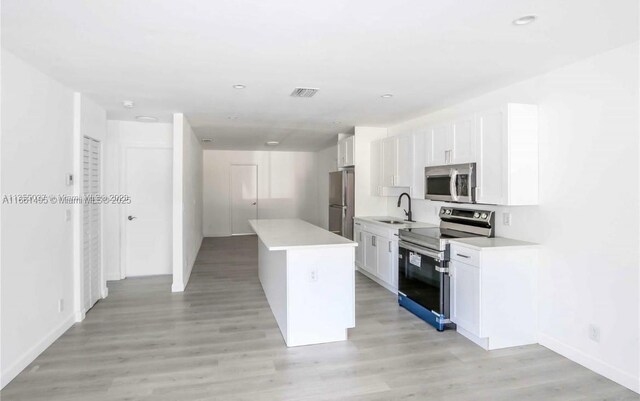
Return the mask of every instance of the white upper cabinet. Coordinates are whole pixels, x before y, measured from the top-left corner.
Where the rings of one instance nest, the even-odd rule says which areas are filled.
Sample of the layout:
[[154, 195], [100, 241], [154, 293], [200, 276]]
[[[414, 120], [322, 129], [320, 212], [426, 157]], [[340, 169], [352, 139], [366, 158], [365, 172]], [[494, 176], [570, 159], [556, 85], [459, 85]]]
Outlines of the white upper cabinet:
[[538, 203], [538, 110], [536, 105], [516, 104], [511, 103], [499, 108], [476, 113], [477, 143], [476, 147], [477, 165], [476, 199], [478, 203], [505, 205], [534, 205]]
[[345, 166], [354, 166], [355, 162], [355, 138], [356, 137], [353, 136], [349, 137], [344, 140], [345, 144]]
[[404, 191], [409, 191], [413, 198], [424, 199], [424, 167], [451, 164], [476, 163], [476, 202], [483, 204], [510, 205], [534, 205], [538, 203], [538, 137], [537, 106], [511, 103], [502, 106], [472, 114], [462, 115], [449, 121], [425, 127], [371, 143], [372, 194], [382, 196], [397, 196]]
[[354, 135], [349, 137], [345, 138], [338, 141], [338, 167], [341, 168], [347, 167], [354, 166]]
[[442, 123], [432, 127], [430, 135], [430, 143], [427, 143], [427, 151], [430, 157], [429, 165], [435, 165], [433, 166], [448, 164], [451, 162], [451, 153], [453, 146], [453, 123]]
[[409, 191], [413, 181], [413, 157], [414, 151], [412, 135], [403, 135], [383, 139], [378, 141], [372, 142], [371, 149], [371, 162], [372, 188], [377, 188], [373, 191], [376, 195], [387, 196], [396, 196], [405, 191]]
[[449, 163], [453, 164], [468, 163], [475, 162], [476, 138], [476, 126], [474, 116], [470, 115], [461, 118], [454, 121], [452, 125], [453, 136], [451, 149], [449, 149]]
[[430, 130], [426, 143], [427, 165], [436, 166], [440, 165], [466, 163], [475, 161], [475, 147], [476, 141], [474, 116], [470, 115], [455, 120], [434, 125]]
[[413, 153], [412, 181], [411, 186], [411, 197], [415, 199], [424, 199], [424, 169], [428, 164], [428, 154], [426, 145], [426, 141], [430, 140], [431, 136], [427, 129], [422, 129], [412, 133], [413, 141], [413, 145], [412, 149]]
[[396, 137], [397, 158], [396, 165], [396, 175], [395, 186], [405, 187], [409, 187], [412, 185], [413, 171], [412, 173], [413, 165], [413, 137], [410, 135], [404, 135]]
[[398, 142], [395, 137], [382, 140], [382, 155], [383, 153], [382, 162], [383, 160], [382, 167], [382, 185], [385, 187], [391, 187], [395, 186], [398, 171], [397, 166], [397, 162]]

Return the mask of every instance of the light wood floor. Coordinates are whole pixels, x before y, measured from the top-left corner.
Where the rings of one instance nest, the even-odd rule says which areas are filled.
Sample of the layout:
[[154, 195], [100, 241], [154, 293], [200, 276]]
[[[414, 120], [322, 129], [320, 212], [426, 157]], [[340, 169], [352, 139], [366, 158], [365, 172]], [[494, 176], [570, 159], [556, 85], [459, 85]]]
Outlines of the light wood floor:
[[286, 349], [257, 278], [257, 245], [255, 237], [205, 238], [186, 292], [174, 294], [170, 293], [171, 279], [167, 277], [132, 279], [109, 283], [110, 297], [101, 301], [89, 312], [85, 321], [69, 330], [1, 392], [2, 400], [94, 401], [107, 400], [252, 400], [474, 400], [545, 400], [639, 400], [638, 395], [540, 346], [532, 346], [486, 352], [453, 331], [439, 333], [397, 305], [396, 297], [359, 273], [356, 282], [357, 311], [356, 328], [350, 330], [348, 342]]

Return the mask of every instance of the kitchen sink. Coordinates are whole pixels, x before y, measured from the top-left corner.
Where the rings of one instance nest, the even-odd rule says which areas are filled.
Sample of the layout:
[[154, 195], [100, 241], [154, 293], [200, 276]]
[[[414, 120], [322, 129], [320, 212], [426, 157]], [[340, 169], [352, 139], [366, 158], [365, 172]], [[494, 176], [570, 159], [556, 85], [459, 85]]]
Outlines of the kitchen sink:
[[406, 224], [406, 222], [405, 221], [389, 220], [377, 220], [377, 221], [388, 224]]

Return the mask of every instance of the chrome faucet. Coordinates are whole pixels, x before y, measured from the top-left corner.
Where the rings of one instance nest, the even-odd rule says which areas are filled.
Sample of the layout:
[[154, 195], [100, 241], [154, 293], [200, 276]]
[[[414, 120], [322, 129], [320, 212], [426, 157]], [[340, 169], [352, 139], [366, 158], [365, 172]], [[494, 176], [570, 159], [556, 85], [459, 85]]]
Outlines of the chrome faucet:
[[412, 215], [411, 202], [411, 198], [409, 194], [405, 192], [403, 192], [399, 197], [397, 203], [397, 207], [401, 207], [401, 203], [403, 195], [404, 196], [406, 196], [408, 200], [408, 212], [405, 208], [404, 210], [405, 214], [407, 218], [406, 221], [413, 222]]

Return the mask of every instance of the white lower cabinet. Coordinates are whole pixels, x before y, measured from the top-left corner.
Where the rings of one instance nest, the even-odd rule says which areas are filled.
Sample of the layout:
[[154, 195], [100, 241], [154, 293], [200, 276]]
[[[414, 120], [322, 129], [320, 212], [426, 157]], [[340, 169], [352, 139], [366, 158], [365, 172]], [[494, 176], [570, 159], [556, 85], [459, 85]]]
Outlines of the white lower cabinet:
[[377, 243], [377, 237], [369, 232], [364, 232], [365, 247], [364, 248], [364, 259], [363, 266], [366, 271], [373, 274], [377, 273], [377, 262], [378, 258]]
[[376, 276], [380, 279], [397, 289], [397, 241], [387, 238], [379, 236], [377, 240], [377, 267]]
[[354, 228], [354, 238], [358, 243], [358, 248], [356, 251], [356, 265], [357, 269], [387, 289], [392, 292], [397, 293], [398, 279], [398, 250], [397, 229], [388, 229], [375, 224], [367, 223], [362, 220], [355, 219]]
[[501, 247], [477, 249], [452, 242], [450, 250], [450, 318], [457, 326], [458, 332], [483, 348], [488, 350], [537, 343], [537, 246]]
[[355, 251], [355, 262], [356, 266], [364, 264], [365, 241], [364, 234], [360, 227], [360, 223], [355, 223], [354, 228], [354, 239], [358, 244]]
[[480, 336], [480, 282], [479, 267], [452, 260], [450, 263], [450, 274], [451, 296], [450, 300], [451, 320], [459, 326], [476, 336]]

